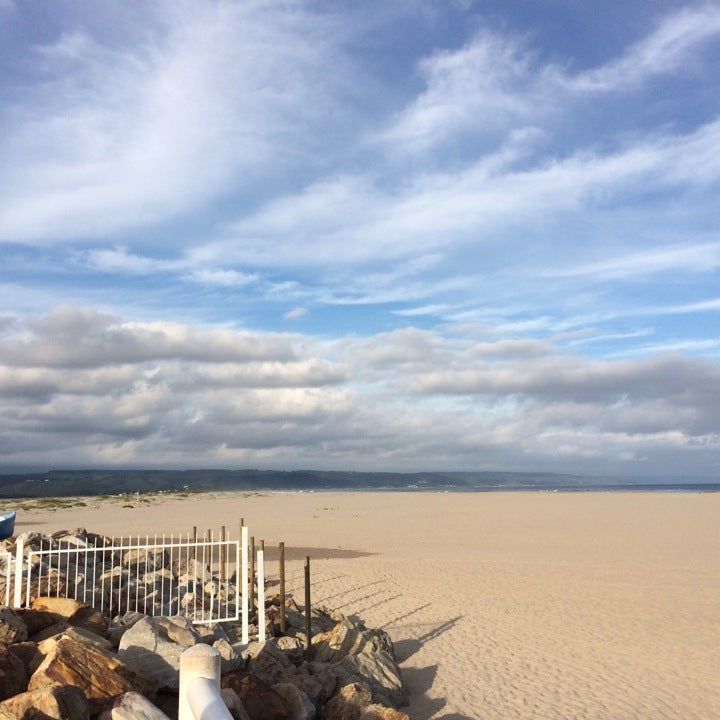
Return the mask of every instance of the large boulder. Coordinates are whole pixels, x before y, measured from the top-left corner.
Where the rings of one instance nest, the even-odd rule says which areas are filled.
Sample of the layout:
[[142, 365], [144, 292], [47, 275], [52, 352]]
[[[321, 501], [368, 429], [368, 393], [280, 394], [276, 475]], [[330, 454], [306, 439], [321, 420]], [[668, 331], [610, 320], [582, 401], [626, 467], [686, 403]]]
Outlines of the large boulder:
[[112, 699], [126, 692], [138, 692], [150, 698], [154, 697], [158, 687], [157, 681], [139, 669], [126, 663], [113, 653], [86, 645], [67, 637], [60, 637], [31, 678], [28, 689], [33, 690], [53, 685], [75, 685], [83, 691], [88, 701], [91, 714], [96, 714]]
[[0, 645], [0, 701], [20, 693], [24, 692], [27, 688], [28, 678], [23, 662], [4, 645]]
[[102, 636], [107, 637], [108, 627], [107, 621], [101, 612], [83, 602], [69, 598], [55, 597], [39, 597], [32, 604], [32, 609], [43, 611], [55, 617], [57, 622], [65, 621], [73, 626], [83, 628]]
[[251, 675], [242, 675], [234, 673], [222, 678], [222, 687], [232, 689], [238, 694], [250, 720], [289, 720], [289, 710], [283, 698], [268, 685], [258, 678]]
[[388, 701], [396, 708], [407, 704], [408, 700], [407, 695], [403, 685], [399, 667], [393, 658], [383, 651], [368, 653], [362, 653], [355, 655], [348, 655], [337, 666], [338, 670], [345, 673], [358, 681], [366, 683], [371, 688], [375, 702], [384, 702]]
[[122, 659], [135, 665], [156, 679], [162, 688], [179, 690], [179, 678], [180, 658], [184, 649], [199, 642], [200, 637], [186, 618], [152, 618], [144, 617], [124, 633], [120, 641], [118, 654]]
[[372, 704], [372, 694], [370, 689], [367, 685], [360, 683], [351, 683], [341, 688], [339, 692], [325, 705], [322, 715], [322, 720], [359, 720], [361, 714], [364, 709]]
[[289, 682], [296, 685], [300, 685], [299, 671], [285, 652], [279, 649], [276, 639], [273, 638], [261, 643], [251, 643], [245, 652], [250, 659], [250, 672], [264, 682], [271, 686], [276, 684]]
[[148, 572], [152, 572], [160, 570], [166, 566], [168, 561], [167, 555], [165, 551], [159, 548], [137, 548], [126, 551], [123, 556], [122, 565], [130, 570], [132, 574], [140, 576]]
[[18, 642], [22, 642], [28, 640], [28, 630], [27, 626], [20, 616], [11, 609], [7, 607], [0, 607], [0, 643], [8, 645]]
[[144, 696], [134, 692], [128, 692], [115, 698], [102, 712], [99, 716], [99, 720], [169, 720], [168, 716], [146, 698]]
[[282, 697], [288, 707], [289, 713], [289, 720], [312, 720], [315, 716], [315, 707], [306, 694], [294, 684], [288, 683], [279, 683], [272, 686], [272, 689]]
[[392, 642], [388, 634], [380, 630], [369, 630], [362, 624], [354, 624], [345, 618], [330, 631], [313, 638], [313, 651], [314, 659], [321, 662], [336, 662], [349, 655], [382, 651], [394, 658]]
[[88, 631], [81, 628], [68, 627], [60, 633], [44, 640], [38, 643], [38, 651], [44, 656], [50, 653], [60, 638], [69, 638], [80, 643], [103, 650], [112, 650], [111, 642], [105, 638]]
[[12, 611], [26, 624], [29, 638], [33, 636], [44, 629], [57, 623], [56, 616], [41, 610], [34, 610], [30, 608], [17, 608]]
[[55, 685], [19, 694], [0, 703], [0, 720], [89, 720], [88, 703], [82, 691], [78, 687], [71, 685], [63, 686]]
[[250, 720], [248, 715], [237, 692], [230, 688], [222, 688], [220, 692], [223, 700], [234, 720]]
[[22, 662], [28, 680], [42, 661], [43, 657], [39, 652], [37, 643], [30, 641], [16, 643], [8, 647], [8, 651]]

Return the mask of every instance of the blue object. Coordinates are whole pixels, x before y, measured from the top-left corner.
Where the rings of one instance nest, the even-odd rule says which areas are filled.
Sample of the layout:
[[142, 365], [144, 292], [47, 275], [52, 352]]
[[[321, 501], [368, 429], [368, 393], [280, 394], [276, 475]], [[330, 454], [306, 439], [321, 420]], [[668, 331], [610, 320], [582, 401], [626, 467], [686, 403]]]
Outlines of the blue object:
[[16, 514], [15, 510], [5, 515], [0, 515], [0, 540], [13, 536]]

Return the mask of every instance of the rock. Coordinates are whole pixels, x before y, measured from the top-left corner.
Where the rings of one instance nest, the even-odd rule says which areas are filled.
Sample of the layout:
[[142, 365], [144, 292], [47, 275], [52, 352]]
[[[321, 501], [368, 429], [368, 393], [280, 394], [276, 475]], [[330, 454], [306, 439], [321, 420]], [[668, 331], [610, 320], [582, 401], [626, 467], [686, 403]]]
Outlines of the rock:
[[184, 649], [199, 642], [199, 635], [185, 618], [149, 618], [145, 617], [133, 625], [121, 638], [118, 654], [122, 659], [135, 665], [158, 680], [160, 687], [179, 690], [179, 677], [180, 657]]
[[61, 637], [65, 637], [89, 646], [104, 650], [110, 650], [112, 647], [109, 640], [82, 628], [77, 628], [69, 627], [58, 635], [53, 636], [39, 643], [37, 648], [42, 655], [47, 655], [53, 649], [57, 642]]
[[55, 616], [57, 621], [66, 621], [73, 626], [83, 628], [102, 636], [107, 637], [108, 623], [104, 616], [96, 609], [82, 602], [73, 599], [58, 597], [39, 597], [32, 604], [32, 610], [41, 610]]
[[252, 675], [242, 675], [235, 673], [225, 676], [222, 680], [222, 687], [233, 689], [238, 694], [250, 720], [289, 720], [289, 711], [285, 702], [279, 694], [274, 691], [271, 687], [258, 678]]
[[220, 691], [224, 702], [231, 714], [234, 720], [250, 720], [250, 719], [246, 711], [238, 694], [232, 688], [224, 688]]
[[7, 607], [0, 607], [0, 643], [8, 645], [18, 642], [25, 642], [28, 638], [28, 627], [21, 617], [11, 609]]
[[47, 720], [51, 718], [55, 720], [89, 720], [88, 704], [83, 693], [79, 688], [72, 685], [65, 686], [55, 685], [27, 692], [22, 693], [0, 703], [0, 718], [16, 720]]
[[134, 575], [142, 575], [145, 573], [161, 570], [167, 563], [167, 555], [165, 551], [159, 548], [137, 548], [126, 551], [123, 556], [122, 565], [130, 570]]
[[55, 616], [40, 610], [34, 610], [30, 608], [17, 608], [12, 611], [26, 624], [29, 638], [42, 630], [57, 623], [57, 620]]
[[367, 630], [363, 624], [355, 625], [347, 619], [339, 623], [330, 631], [313, 638], [313, 654], [315, 659], [322, 662], [336, 662], [349, 655], [382, 651], [394, 659], [392, 643], [388, 634], [380, 630]]
[[153, 699], [153, 704], [157, 707], [171, 720], [178, 720], [179, 711], [178, 702], [178, 696], [175, 694], [170, 694], [160, 693]]
[[287, 683], [279, 683], [272, 686], [272, 689], [282, 697], [288, 707], [289, 713], [289, 720], [312, 720], [315, 716], [315, 707], [306, 694], [293, 684]]
[[118, 589], [121, 585], [126, 586], [131, 574], [125, 569], [118, 566], [101, 574], [99, 578], [99, 582], [102, 586], [105, 592]]
[[238, 669], [245, 664], [241, 656], [226, 639], [220, 639], [212, 643], [212, 646], [219, 651], [221, 658], [221, 669], [223, 673], [229, 672]]
[[70, 598], [42, 596], [37, 598], [32, 604], [32, 609], [50, 613], [60, 618], [67, 620], [74, 616], [76, 612], [86, 607], [82, 602]]
[[156, 680], [124, 662], [113, 653], [88, 646], [66, 637], [60, 637], [30, 680], [29, 689], [33, 690], [56, 684], [77, 686], [83, 691], [88, 701], [91, 714], [96, 714], [110, 700], [126, 692], [139, 692], [149, 698], [154, 697], [158, 684]]
[[181, 560], [174, 563], [173, 571], [175, 575], [180, 583], [187, 583], [188, 581], [201, 580], [207, 576], [207, 569], [202, 563], [194, 559], [190, 558], [189, 560]]
[[348, 655], [337, 665], [338, 669], [347, 673], [356, 679], [369, 685], [376, 701], [387, 699], [395, 708], [407, 704], [407, 695], [402, 683], [399, 667], [392, 657], [382, 651], [372, 653], [363, 653], [356, 655]]
[[359, 720], [361, 714], [364, 709], [372, 704], [372, 694], [370, 689], [367, 685], [360, 683], [353, 683], [345, 686], [333, 697], [328, 702], [323, 709], [322, 720]]
[[251, 643], [247, 649], [247, 654], [251, 659], [250, 672], [270, 686], [280, 683], [289, 682], [296, 685], [300, 685], [299, 671], [284, 653], [278, 649], [273, 638], [263, 643]]
[[8, 647], [9, 652], [16, 657], [22, 662], [28, 682], [35, 669], [39, 666], [42, 661], [43, 657], [38, 650], [37, 643], [30, 641], [20, 643], [16, 643]]
[[59, 637], [72, 626], [66, 621], [61, 621], [47, 627], [32, 635], [32, 640], [39, 644], [46, 640], [55, 637]]
[[6, 645], [0, 645], [0, 700], [4, 700], [15, 695], [26, 691], [28, 683], [28, 678], [25, 667], [21, 659], [11, 652]]
[[[304, 690], [316, 705], [320, 705], [333, 696], [338, 686], [338, 676], [333, 667], [325, 663], [311, 662], [304, 668], [305, 672], [301, 676]], [[320, 692], [316, 698], [311, 691], [314, 689], [314, 682], [320, 684]], [[340, 686], [348, 684], [347, 682], [342, 682]], [[348, 683], [352, 679], [348, 677]], [[310, 675], [306, 674], [308, 670]]]
[[294, 663], [298, 663], [302, 661], [304, 656], [304, 644], [297, 638], [285, 636], [281, 636], [274, 639], [277, 649], [287, 656], [290, 661]]
[[135, 692], [128, 692], [115, 698], [110, 705], [105, 708], [99, 716], [99, 720], [169, 720], [167, 715], [147, 699], [143, 696]]
[[397, 710], [385, 707], [378, 704], [373, 704], [363, 709], [358, 720], [410, 720], [409, 716]]

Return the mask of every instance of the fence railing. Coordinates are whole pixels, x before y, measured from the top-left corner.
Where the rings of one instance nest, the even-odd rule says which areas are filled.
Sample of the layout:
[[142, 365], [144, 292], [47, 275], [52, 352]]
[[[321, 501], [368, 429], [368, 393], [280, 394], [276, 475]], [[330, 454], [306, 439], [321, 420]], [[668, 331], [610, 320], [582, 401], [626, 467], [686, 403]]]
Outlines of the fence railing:
[[[110, 618], [132, 610], [153, 616], [184, 615], [197, 624], [242, 620], [242, 643], [249, 642], [250, 591], [249, 572], [249, 529], [242, 525], [240, 541], [225, 539], [224, 527], [218, 540], [210, 530], [202, 539], [196, 535], [142, 536], [82, 539], [74, 536], [66, 539], [32, 538], [26, 543], [24, 535], [17, 538], [15, 554], [0, 549], [0, 586], [0, 603], [17, 607], [30, 606], [36, 597], [47, 596], [71, 598], [92, 605]], [[263, 641], [266, 636], [264, 551], [259, 549], [254, 563], [257, 575], [258, 638]]]

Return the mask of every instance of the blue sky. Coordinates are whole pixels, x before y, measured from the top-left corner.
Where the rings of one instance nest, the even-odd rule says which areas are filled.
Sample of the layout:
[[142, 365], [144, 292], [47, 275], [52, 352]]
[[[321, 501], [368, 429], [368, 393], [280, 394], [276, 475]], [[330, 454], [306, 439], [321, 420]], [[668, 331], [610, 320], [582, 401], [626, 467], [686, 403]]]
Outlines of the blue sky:
[[397, 469], [519, 469], [653, 476], [717, 477], [720, 460], [720, 244], [718, 214], [720, 159], [720, 4], [664, 2], [375, 2], [49, 3], [0, 1], [0, 467], [123, 465]]

